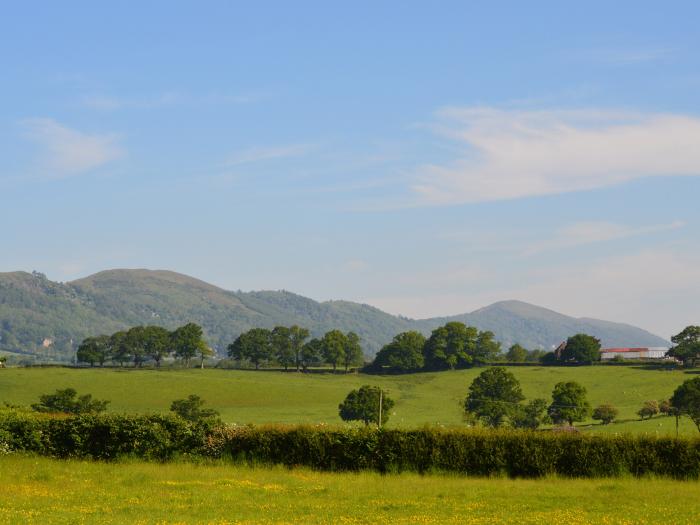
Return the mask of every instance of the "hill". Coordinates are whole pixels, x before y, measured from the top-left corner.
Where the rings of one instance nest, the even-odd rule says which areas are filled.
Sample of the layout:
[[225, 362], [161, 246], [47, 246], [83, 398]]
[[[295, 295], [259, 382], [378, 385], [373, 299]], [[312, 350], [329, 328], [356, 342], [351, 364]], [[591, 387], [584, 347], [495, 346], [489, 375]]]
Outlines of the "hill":
[[505, 345], [516, 341], [528, 347], [548, 348], [574, 333], [583, 331], [601, 338], [605, 346], [631, 345], [660, 346], [667, 344], [663, 339], [636, 327], [591, 319], [576, 319], [539, 307], [516, 301], [500, 302], [473, 312], [452, 317], [417, 320], [394, 316], [369, 305], [343, 301], [320, 302], [286, 291], [232, 292], [197, 279], [170, 271], [136, 270], [107, 270], [69, 283], [52, 282], [40, 273], [13, 272], [0, 274], [0, 350], [35, 355], [47, 360], [64, 360], [70, 357], [76, 344], [85, 337], [140, 324], [158, 324], [170, 328], [191, 321], [202, 325], [211, 344], [220, 352], [241, 332], [255, 326], [268, 327], [296, 324], [307, 327], [315, 336], [333, 328], [357, 332], [362, 339], [365, 350], [370, 356], [399, 332], [415, 328], [425, 333], [449, 320], [457, 320], [494, 332]]
[[604, 347], [635, 346], [668, 346], [667, 341], [644, 330], [630, 325], [588, 318], [574, 318], [548, 309], [523, 302], [511, 300], [498, 302], [470, 313], [439, 319], [437, 324], [453, 320], [494, 332], [505, 347], [517, 342], [528, 348], [535, 348], [539, 347], [547, 349], [576, 333], [587, 333], [600, 338]]

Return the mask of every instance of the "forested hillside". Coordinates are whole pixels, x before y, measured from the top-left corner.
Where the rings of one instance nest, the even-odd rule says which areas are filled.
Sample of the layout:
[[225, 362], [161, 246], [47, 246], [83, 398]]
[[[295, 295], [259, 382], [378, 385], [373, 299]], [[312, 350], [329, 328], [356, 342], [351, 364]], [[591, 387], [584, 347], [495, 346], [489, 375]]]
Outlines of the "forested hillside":
[[518, 342], [530, 348], [548, 348], [576, 332], [586, 332], [601, 338], [604, 346], [623, 345], [657, 346], [667, 344], [663, 339], [632, 326], [589, 319], [576, 319], [525, 303], [514, 301], [498, 303], [471, 313], [448, 318], [413, 320], [391, 315], [371, 306], [345, 301], [320, 302], [285, 291], [237, 292], [227, 291], [199, 280], [170, 271], [132, 270], [110, 270], [68, 283], [55, 283], [38, 273], [17, 272], [0, 274], [0, 350], [35, 355], [51, 360], [69, 360], [77, 343], [87, 336], [105, 333], [140, 324], [158, 324], [172, 329], [189, 321], [202, 325], [209, 343], [221, 352], [242, 332], [253, 327], [269, 327], [297, 324], [308, 328], [316, 337], [333, 328], [359, 333], [366, 354], [372, 355], [399, 332], [415, 328], [425, 333], [449, 320], [459, 320], [483, 330], [492, 330], [503, 344]]

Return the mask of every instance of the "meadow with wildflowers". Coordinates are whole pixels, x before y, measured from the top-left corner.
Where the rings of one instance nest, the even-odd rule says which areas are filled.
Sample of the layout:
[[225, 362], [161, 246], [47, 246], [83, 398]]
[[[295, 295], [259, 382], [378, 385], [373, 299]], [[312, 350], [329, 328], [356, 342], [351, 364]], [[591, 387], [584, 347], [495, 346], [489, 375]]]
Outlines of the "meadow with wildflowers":
[[6, 524], [217, 524], [376, 524], [554, 524], [581, 525], [593, 523], [616, 525], [649, 524], [695, 524], [700, 513], [699, 481], [683, 482], [650, 478], [512, 480], [501, 478], [469, 478], [439, 475], [356, 473], [322, 473], [304, 469], [256, 468], [219, 464], [63, 461], [12, 454], [0, 456], [0, 484], [3, 488], [0, 522]]

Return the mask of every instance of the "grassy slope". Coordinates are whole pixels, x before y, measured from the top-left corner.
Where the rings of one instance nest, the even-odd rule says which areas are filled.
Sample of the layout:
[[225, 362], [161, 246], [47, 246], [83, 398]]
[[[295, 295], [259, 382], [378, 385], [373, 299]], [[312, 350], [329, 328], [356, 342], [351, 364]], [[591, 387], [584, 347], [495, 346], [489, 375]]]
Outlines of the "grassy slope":
[[[57, 388], [73, 387], [80, 393], [91, 393], [98, 398], [111, 400], [110, 410], [122, 412], [167, 411], [172, 400], [194, 393], [204, 398], [210, 406], [220, 411], [224, 420], [239, 423], [339, 423], [337, 407], [349, 390], [364, 384], [380, 385], [389, 391], [397, 403], [389, 425], [407, 427], [430, 424], [461, 425], [460, 401], [465, 397], [469, 385], [481, 369], [383, 377], [357, 375], [303, 374], [266, 371], [200, 370], [166, 370], [34, 368], [0, 370], [0, 402], [28, 405], [37, 400], [40, 394], [52, 392]], [[619, 408], [621, 419], [637, 419], [635, 413], [645, 400], [667, 398], [680, 383], [694, 375], [681, 371], [655, 371], [629, 367], [583, 367], [573, 368], [545, 367], [511, 367], [511, 371], [519, 378], [526, 398], [541, 397], [549, 399], [554, 384], [560, 381], [576, 380], [587, 388], [592, 406], [609, 401]], [[610, 432], [675, 432], [674, 419], [665, 417], [643, 422], [633, 421], [607, 426], [594, 425], [587, 430]], [[681, 432], [689, 434], [697, 434], [695, 427], [684, 418], [681, 422]]]
[[700, 508], [698, 482], [680, 482], [665, 480], [608, 479], [594, 480], [547, 479], [541, 480], [475, 479], [438, 476], [318, 473], [306, 470], [252, 469], [227, 465], [206, 466], [134, 463], [109, 464], [7, 456], [0, 458], [0, 484], [3, 488], [3, 502], [0, 506], [0, 522], [9, 524], [128, 523], [190, 524], [203, 523], [230, 524], [234, 523], [459, 524], [515, 523], [520, 524], [695, 524]]

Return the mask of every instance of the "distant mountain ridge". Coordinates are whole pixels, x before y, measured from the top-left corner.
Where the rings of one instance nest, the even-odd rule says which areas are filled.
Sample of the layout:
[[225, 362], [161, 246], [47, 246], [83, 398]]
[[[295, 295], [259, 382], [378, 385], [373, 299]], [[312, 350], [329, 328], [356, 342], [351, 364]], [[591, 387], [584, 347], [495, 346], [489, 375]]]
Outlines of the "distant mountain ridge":
[[221, 353], [241, 332], [256, 326], [267, 327], [296, 324], [309, 328], [314, 336], [334, 328], [358, 332], [367, 355], [372, 355], [399, 332], [414, 329], [427, 334], [437, 326], [453, 320], [493, 331], [505, 347], [515, 342], [530, 348], [549, 348], [574, 333], [585, 332], [600, 338], [605, 346], [666, 346], [667, 341], [642, 329], [624, 324], [585, 318], [578, 319], [520, 301], [502, 301], [469, 313], [448, 317], [417, 320], [391, 315], [372, 306], [346, 301], [320, 302], [286, 291], [232, 292], [185, 275], [165, 270], [120, 269], [105, 271], [67, 283], [52, 282], [41, 274], [22, 272], [0, 273], [0, 350], [39, 355], [47, 359], [67, 360], [71, 357], [75, 347], [84, 337], [101, 333], [110, 333], [123, 328], [140, 324], [158, 324], [171, 328], [191, 321], [202, 325], [211, 344]]

